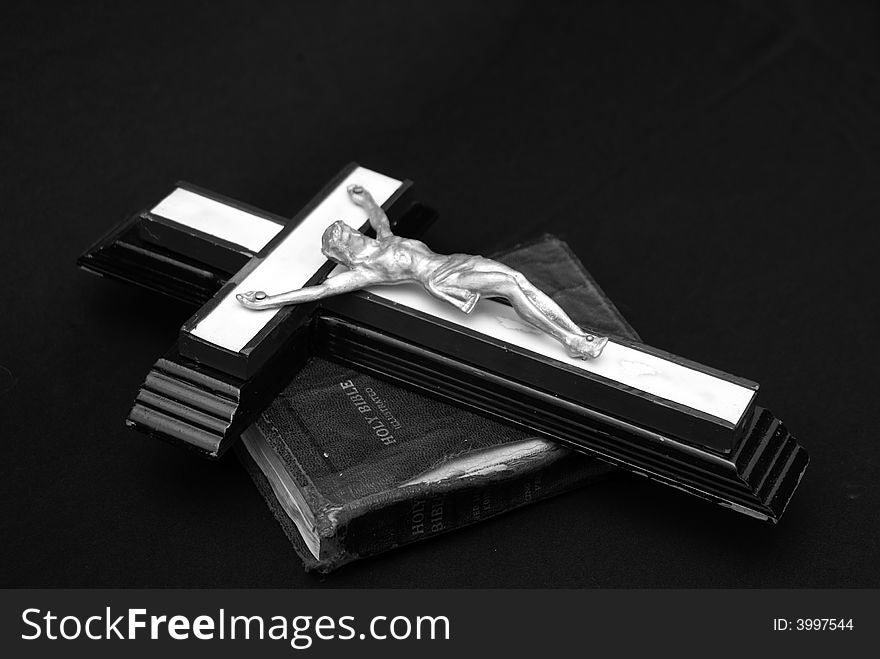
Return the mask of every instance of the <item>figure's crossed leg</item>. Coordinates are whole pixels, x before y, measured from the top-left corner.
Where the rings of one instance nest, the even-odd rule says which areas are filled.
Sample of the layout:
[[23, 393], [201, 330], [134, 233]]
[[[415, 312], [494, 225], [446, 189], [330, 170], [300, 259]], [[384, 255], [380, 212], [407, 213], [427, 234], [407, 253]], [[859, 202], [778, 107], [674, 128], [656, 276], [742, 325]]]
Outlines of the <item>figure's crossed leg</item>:
[[523, 275], [501, 264], [497, 264], [498, 268], [493, 270], [483, 268], [456, 276], [457, 283], [463, 287], [478, 291], [485, 296], [498, 296], [507, 299], [518, 314], [529, 323], [549, 334], [562, 343], [571, 356], [582, 358], [593, 358], [599, 355], [608, 339], [585, 332], [550, 298], [529, 282]]
[[599, 337], [594, 334], [586, 332], [575, 323], [555, 301], [533, 285], [521, 273], [516, 273], [515, 279], [516, 285], [531, 305], [535, 307], [542, 316], [548, 319], [561, 329], [564, 334], [561, 340], [569, 353], [573, 356], [583, 358], [595, 358], [599, 355], [607, 342], [607, 338]]
[[560, 306], [547, 295], [533, 285], [522, 275], [518, 273], [515, 279], [517, 284], [522, 291], [539, 310], [562, 327], [573, 333], [580, 334], [584, 333], [582, 329], [575, 323], [571, 319]]

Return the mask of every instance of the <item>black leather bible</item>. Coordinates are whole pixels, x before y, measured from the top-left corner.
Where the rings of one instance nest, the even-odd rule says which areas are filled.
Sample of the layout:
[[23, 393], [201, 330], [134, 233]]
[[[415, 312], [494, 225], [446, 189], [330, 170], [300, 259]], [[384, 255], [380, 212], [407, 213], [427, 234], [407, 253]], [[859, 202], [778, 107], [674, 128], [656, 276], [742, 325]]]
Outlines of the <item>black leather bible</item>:
[[[603, 478], [612, 468], [547, 440], [339, 364], [314, 357], [236, 443], [236, 451], [308, 570], [329, 572], [349, 562], [459, 528]], [[518, 269], [560, 303], [576, 321], [614, 337], [635, 340], [639, 338], [563, 241], [547, 235], [540, 240], [494, 257]]]

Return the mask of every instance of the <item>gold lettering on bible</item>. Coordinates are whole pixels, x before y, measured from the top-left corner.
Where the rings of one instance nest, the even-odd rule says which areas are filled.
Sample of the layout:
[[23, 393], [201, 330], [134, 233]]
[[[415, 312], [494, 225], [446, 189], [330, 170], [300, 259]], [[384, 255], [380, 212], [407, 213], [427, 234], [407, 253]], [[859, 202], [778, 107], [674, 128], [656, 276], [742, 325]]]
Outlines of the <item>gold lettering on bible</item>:
[[[386, 424], [368, 403], [355, 384], [350, 379], [339, 383], [341, 388], [352, 404], [361, 415], [372, 432], [381, 443], [385, 445], [396, 443], [396, 439], [389, 429]], [[399, 429], [400, 425], [398, 422], [397, 426]], [[368, 388], [369, 392], [373, 390]]]

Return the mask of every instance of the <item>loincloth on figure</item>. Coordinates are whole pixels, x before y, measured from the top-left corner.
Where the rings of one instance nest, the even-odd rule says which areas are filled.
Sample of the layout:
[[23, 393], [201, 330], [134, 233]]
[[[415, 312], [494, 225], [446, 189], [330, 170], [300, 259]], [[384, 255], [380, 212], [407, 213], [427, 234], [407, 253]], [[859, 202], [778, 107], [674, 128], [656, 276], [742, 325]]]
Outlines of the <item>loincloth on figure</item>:
[[445, 257], [443, 263], [431, 273], [424, 284], [427, 290], [438, 297], [445, 298], [466, 313], [470, 313], [480, 298], [480, 294], [457, 284], [456, 280], [459, 275], [487, 269], [487, 266], [497, 269], [499, 265], [489, 259], [478, 255], [458, 254], [453, 254]]

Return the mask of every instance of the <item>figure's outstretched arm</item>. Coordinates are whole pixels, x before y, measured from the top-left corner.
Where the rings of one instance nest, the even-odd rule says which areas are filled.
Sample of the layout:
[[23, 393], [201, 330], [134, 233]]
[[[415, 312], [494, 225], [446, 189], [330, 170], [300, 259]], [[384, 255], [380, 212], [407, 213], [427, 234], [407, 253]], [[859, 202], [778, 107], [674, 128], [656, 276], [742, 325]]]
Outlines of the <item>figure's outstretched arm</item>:
[[269, 295], [262, 291], [252, 291], [237, 294], [236, 299], [243, 305], [254, 310], [273, 309], [292, 304], [297, 304], [315, 301], [330, 296], [358, 290], [379, 282], [378, 278], [369, 271], [359, 270], [350, 270], [329, 278], [320, 284], [274, 295]]
[[391, 229], [390, 223], [387, 216], [380, 206], [376, 203], [371, 194], [363, 187], [357, 184], [352, 184], [347, 187], [348, 194], [354, 203], [366, 210], [370, 224], [376, 232], [376, 236], [380, 239], [394, 235]]

